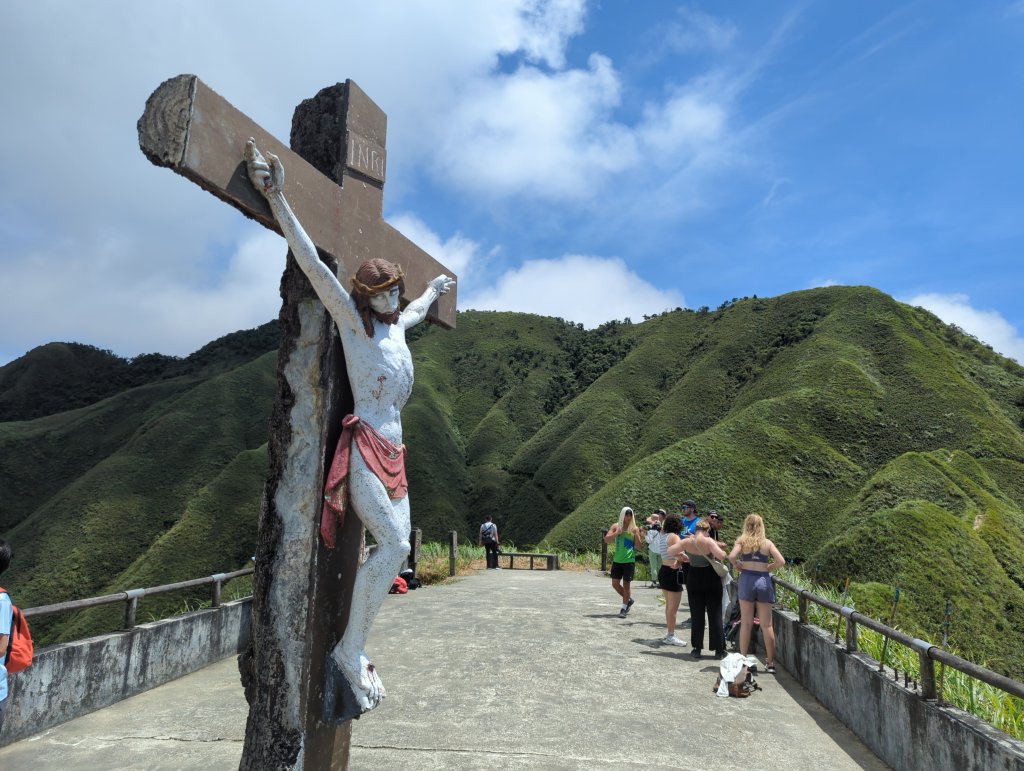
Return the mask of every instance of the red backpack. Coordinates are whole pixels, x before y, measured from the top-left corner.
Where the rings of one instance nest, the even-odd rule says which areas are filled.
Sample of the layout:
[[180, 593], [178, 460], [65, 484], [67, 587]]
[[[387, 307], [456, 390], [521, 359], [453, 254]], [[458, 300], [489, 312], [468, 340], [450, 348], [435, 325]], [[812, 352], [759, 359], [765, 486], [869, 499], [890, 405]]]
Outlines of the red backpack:
[[[13, 614], [11, 630], [6, 652], [5, 667], [8, 673], [15, 673], [23, 670], [32, 664], [33, 654], [33, 643], [28, 624], [22, 612], [12, 603]], [[0, 593], [9, 594], [6, 589], [0, 586]]]

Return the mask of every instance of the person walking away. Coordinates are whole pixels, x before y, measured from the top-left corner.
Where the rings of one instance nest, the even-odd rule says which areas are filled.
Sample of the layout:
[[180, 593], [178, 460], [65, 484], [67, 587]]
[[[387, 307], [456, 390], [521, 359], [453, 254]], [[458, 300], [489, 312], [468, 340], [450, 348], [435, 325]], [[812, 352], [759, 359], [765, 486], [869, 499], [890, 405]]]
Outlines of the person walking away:
[[604, 539], [606, 543], [615, 544], [611, 571], [612, 587], [620, 596], [623, 602], [618, 617], [625, 618], [635, 601], [631, 596], [631, 584], [635, 571], [635, 552], [638, 544], [642, 542], [640, 531], [635, 522], [633, 510], [629, 507], [622, 507], [617, 521], [609, 529]]
[[480, 527], [478, 538], [478, 545], [482, 545], [485, 549], [486, 569], [500, 569], [498, 565], [499, 541], [499, 537], [497, 528], [490, 515], [486, 515], [484, 523]]
[[[709, 558], [721, 560], [726, 556], [721, 546], [707, 535], [710, 527], [705, 519], [699, 519], [695, 526], [693, 535], [681, 541], [675, 548], [676, 553], [685, 553], [689, 559], [689, 567], [686, 584], [687, 595], [691, 616], [691, 656], [696, 659], [700, 658], [703, 645], [706, 617], [708, 628], [708, 645], [715, 653], [717, 659], [725, 656], [722, 613], [722, 580], [711, 565]], [[669, 549], [668, 553], [673, 554], [673, 549]]]
[[654, 588], [659, 586], [659, 573], [661, 565], [661, 557], [654, 546], [661, 535], [664, 518], [666, 514], [663, 509], [658, 509], [648, 518], [645, 539], [648, 545], [648, 550], [650, 581], [650, 587]]
[[659, 586], [662, 590], [665, 602], [666, 635], [661, 641], [665, 645], [685, 646], [685, 642], [675, 635], [677, 613], [681, 599], [683, 586], [681, 582], [680, 562], [677, 557], [668, 555], [668, 549], [679, 543], [682, 526], [681, 517], [677, 514], [666, 514], [662, 528], [662, 532], [651, 547], [651, 554], [658, 552], [662, 563], [658, 575]]
[[[6, 658], [13, 622], [13, 605], [8, 594], [4, 591], [0, 596], [0, 729], [2, 729], [7, 706], [8, 686], [8, 673], [6, 667]], [[11, 548], [7, 541], [0, 539], [0, 574], [6, 571], [9, 566], [13, 556]]]
[[740, 571], [738, 593], [741, 614], [740, 635], [740, 653], [746, 656], [749, 648], [755, 611], [760, 621], [760, 627], [766, 650], [765, 666], [768, 674], [774, 674], [775, 640], [773, 625], [773, 607], [776, 598], [770, 572], [785, 566], [785, 558], [773, 542], [767, 539], [763, 520], [759, 515], [752, 513], [745, 518], [742, 531], [729, 554], [729, 560]]

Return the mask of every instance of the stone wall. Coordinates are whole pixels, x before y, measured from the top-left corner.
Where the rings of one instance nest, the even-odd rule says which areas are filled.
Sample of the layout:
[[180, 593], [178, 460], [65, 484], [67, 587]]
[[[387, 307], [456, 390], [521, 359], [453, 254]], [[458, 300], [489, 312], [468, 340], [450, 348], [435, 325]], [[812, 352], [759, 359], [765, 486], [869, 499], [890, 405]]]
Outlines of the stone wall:
[[49, 647], [36, 651], [32, 667], [11, 676], [6, 718], [0, 738], [0, 747], [195, 671], [237, 653], [248, 643], [250, 633], [251, 597], [223, 604], [220, 608], [198, 611], [174, 618], [139, 625], [132, 629]]
[[778, 641], [777, 661], [885, 762], [897, 771], [925, 769], [984, 769], [988, 771], [1020, 771], [1024, 766], [1024, 743], [1016, 740], [960, 709], [922, 700], [918, 692], [878, 672], [878, 662], [864, 653], [847, 651], [844, 643], [834, 644], [832, 635], [813, 625], [801, 625], [796, 614], [776, 610], [773, 617]]

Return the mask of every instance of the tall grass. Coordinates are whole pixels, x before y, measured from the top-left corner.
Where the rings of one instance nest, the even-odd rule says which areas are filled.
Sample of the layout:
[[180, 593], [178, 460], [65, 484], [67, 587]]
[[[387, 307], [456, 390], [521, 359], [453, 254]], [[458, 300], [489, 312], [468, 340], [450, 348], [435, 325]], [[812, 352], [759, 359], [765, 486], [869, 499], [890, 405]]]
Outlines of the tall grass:
[[[940, 665], [935, 669], [940, 701], [957, 707], [987, 722], [1016, 739], [1024, 740], [1024, 701], [965, 673]], [[857, 632], [857, 649], [880, 661], [885, 646], [885, 666], [893, 670], [896, 677], [920, 683], [920, 661], [917, 653], [906, 646], [891, 639], [886, 647], [885, 638], [881, 633], [859, 626]], [[781, 578], [838, 604], [843, 604], [842, 592], [834, 588], [815, 584], [799, 567], [788, 567], [778, 572]], [[846, 626], [835, 613], [811, 602], [808, 607], [808, 622], [825, 630], [834, 636], [837, 632], [840, 640], [846, 640]], [[798, 613], [799, 599], [793, 593], [783, 589], [779, 594], [780, 605], [787, 610]], [[845, 605], [854, 607], [853, 601], [847, 596]], [[949, 652], [960, 655], [958, 651], [948, 647]]]

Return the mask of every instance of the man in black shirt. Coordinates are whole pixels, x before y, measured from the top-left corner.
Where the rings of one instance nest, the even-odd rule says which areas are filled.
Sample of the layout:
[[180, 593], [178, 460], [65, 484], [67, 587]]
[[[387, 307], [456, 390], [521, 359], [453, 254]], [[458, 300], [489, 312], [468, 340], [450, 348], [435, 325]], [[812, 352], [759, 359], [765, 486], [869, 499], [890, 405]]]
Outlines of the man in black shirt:
[[723, 540], [721, 536], [720, 532], [724, 519], [724, 515], [719, 514], [716, 509], [708, 510], [707, 517], [710, 526], [708, 534], [712, 539], [720, 542]]

